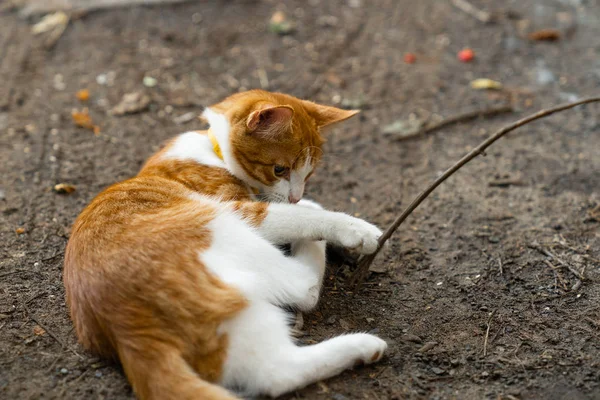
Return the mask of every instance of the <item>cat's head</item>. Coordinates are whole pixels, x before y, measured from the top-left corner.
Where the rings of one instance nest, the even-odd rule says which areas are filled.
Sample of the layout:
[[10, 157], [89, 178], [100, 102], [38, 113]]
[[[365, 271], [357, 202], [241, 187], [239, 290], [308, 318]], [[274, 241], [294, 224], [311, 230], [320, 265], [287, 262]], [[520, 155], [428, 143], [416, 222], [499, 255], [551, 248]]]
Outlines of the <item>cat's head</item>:
[[224, 161], [231, 172], [253, 188], [258, 189], [263, 198], [268, 201], [296, 203], [303, 197], [305, 183], [312, 174], [322, 154], [321, 146], [324, 142], [322, 135], [322, 129], [357, 114], [356, 110], [345, 110], [298, 99], [292, 96], [258, 90], [253, 90], [233, 95], [221, 102], [206, 109], [202, 116], [209, 122], [211, 131], [217, 139]]

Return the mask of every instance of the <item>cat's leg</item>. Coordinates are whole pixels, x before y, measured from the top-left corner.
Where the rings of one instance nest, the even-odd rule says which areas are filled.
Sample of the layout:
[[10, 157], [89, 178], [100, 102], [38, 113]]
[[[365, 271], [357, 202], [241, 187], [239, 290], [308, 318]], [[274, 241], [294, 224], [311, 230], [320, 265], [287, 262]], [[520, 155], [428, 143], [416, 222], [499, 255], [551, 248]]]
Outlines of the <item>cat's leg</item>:
[[[318, 278], [318, 285], [310, 290], [309, 296], [319, 295], [321, 289], [326, 267], [326, 241], [299, 240], [291, 244], [291, 255], [309, 268], [311, 268]], [[318, 210], [323, 210], [323, 207], [317, 203], [306, 199], [302, 199], [297, 204], [298, 206], [310, 208]], [[301, 314], [296, 316], [301, 319]]]
[[225, 387], [240, 388], [247, 395], [267, 394], [274, 397], [301, 388], [310, 384], [336, 375], [349, 368], [362, 363], [366, 364], [379, 361], [387, 347], [384, 341], [372, 335], [366, 334], [352, 334], [335, 337], [315, 345], [301, 347], [296, 345], [291, 338], [286, 315], [281, 309], [265, 302], [254, 302], [237, 316], [223, 325], [222, 329], [229, 337], [228, 357], [225, 363], [222, 383]]
[[378, 246], [377, 240], [381, 234], [380, 230], [375, 226], [367, 222], [343, 213], [335, 212], [292, 204], [249, 202], [232, 202], [232, 208], [258, 230], [261, 235], [270, 242], [276, 244], [292, 243], [298, 240], [312, 240], [316, 241], [325, 240], [357, 251], [364, 254], [374, 253]]
[[314, 308], [317, 304], [321, 289], [326, 267], [326, 243], [323, 241], [316, 241], [300, 240], [292, 244], [292, 259], [298, 262], [306, 271], [306, 273], [316, 278], [316, 284], [310, 287], [305, 295], [299, 299], [301, 300], [289, 305], [294, 305], [303, 311], [309, 311]]
[[208, 226], [212, 233], [210, 247], [199, 253], [200, 259], [207, 268], [224, 282], [236, 287], [249, 299], [259, 298], [281, 306], [292, 305], [304, 310], [311, 310], [317, 304], [325, 263], [324, 244], [304, 241], [295, 243], [292, 247], [294, 257], [287, 257], [278, 249], [262, 237], [236, 214], [229, 212], [220, 212]]

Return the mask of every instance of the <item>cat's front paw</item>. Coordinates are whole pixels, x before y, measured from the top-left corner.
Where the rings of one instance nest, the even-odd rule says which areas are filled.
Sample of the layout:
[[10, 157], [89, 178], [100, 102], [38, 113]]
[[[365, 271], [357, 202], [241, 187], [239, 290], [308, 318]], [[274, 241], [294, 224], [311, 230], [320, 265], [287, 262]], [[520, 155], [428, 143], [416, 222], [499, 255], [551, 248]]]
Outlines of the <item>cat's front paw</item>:
[[349, 216], [344, 214], [340, 214], [340, 219], [333, 233], [337, 244], [362, 254], [372, 254], [378, 249], [378, 240], [382, 233], [380, 229], [373, 225], [363, 220]]

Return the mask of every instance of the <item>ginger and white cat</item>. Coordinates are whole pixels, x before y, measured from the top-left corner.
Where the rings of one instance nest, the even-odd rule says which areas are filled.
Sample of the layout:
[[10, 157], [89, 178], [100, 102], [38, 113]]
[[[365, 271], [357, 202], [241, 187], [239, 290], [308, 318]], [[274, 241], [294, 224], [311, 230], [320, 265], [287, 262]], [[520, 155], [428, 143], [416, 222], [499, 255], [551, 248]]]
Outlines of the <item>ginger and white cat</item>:
[[[384, 341], [372, 335], [361, 333], [338, 336], [315, 345], [297, 346], [292, 335], [284, 305], [310, 311], [317, 303], [324, 273], [326, 240], [365, 254], [375, 252], [380, 230], [367, 222], [341, 213], [326, 211], [314, 203], [302, 199], [305, 185], [321, 156], [321, 129], [358, 113], [301, 100], [287, 95], [257, 90], [236, 94], [205, 110], [203, 115], [210, 125], [209, 131], [187, 132], [173, 139], [165, 148], [150, 158], [136, 177], [111, 186], [96, 197], [75, 222], [65, 255], [64, 278], [68, 303], [78, 338], [84, 347], [104, 357], [119, 359], [139, 399], [236, 399], [235, 393], [243, 395], [263, 394], [277, 396], [337, 374], [359, 363], [379, 361], [387, 347]], [[277, 246], [291, 243], [291, 256], [285, 256]]]

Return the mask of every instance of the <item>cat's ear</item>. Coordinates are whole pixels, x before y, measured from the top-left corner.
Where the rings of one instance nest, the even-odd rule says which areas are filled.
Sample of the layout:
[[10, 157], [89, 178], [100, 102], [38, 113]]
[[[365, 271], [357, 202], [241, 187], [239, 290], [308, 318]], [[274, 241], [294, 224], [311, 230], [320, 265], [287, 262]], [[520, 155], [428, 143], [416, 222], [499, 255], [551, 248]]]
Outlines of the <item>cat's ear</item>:
[[294, 112], [292, 107], [284, 105], [282, 106], [270, 106], [254, 111], [247, 117], [246, 124], [250, 133], [258, 133], [273, 136], [286, 130], [290, 125]]
[[325, 127], [345, 120], [359, 113], [361, 110], [346, 110], [330, 106], [322, 105], [308, 101], [303, 101], [303, 105], [309, 114], [315, 121], [319, 128]]

